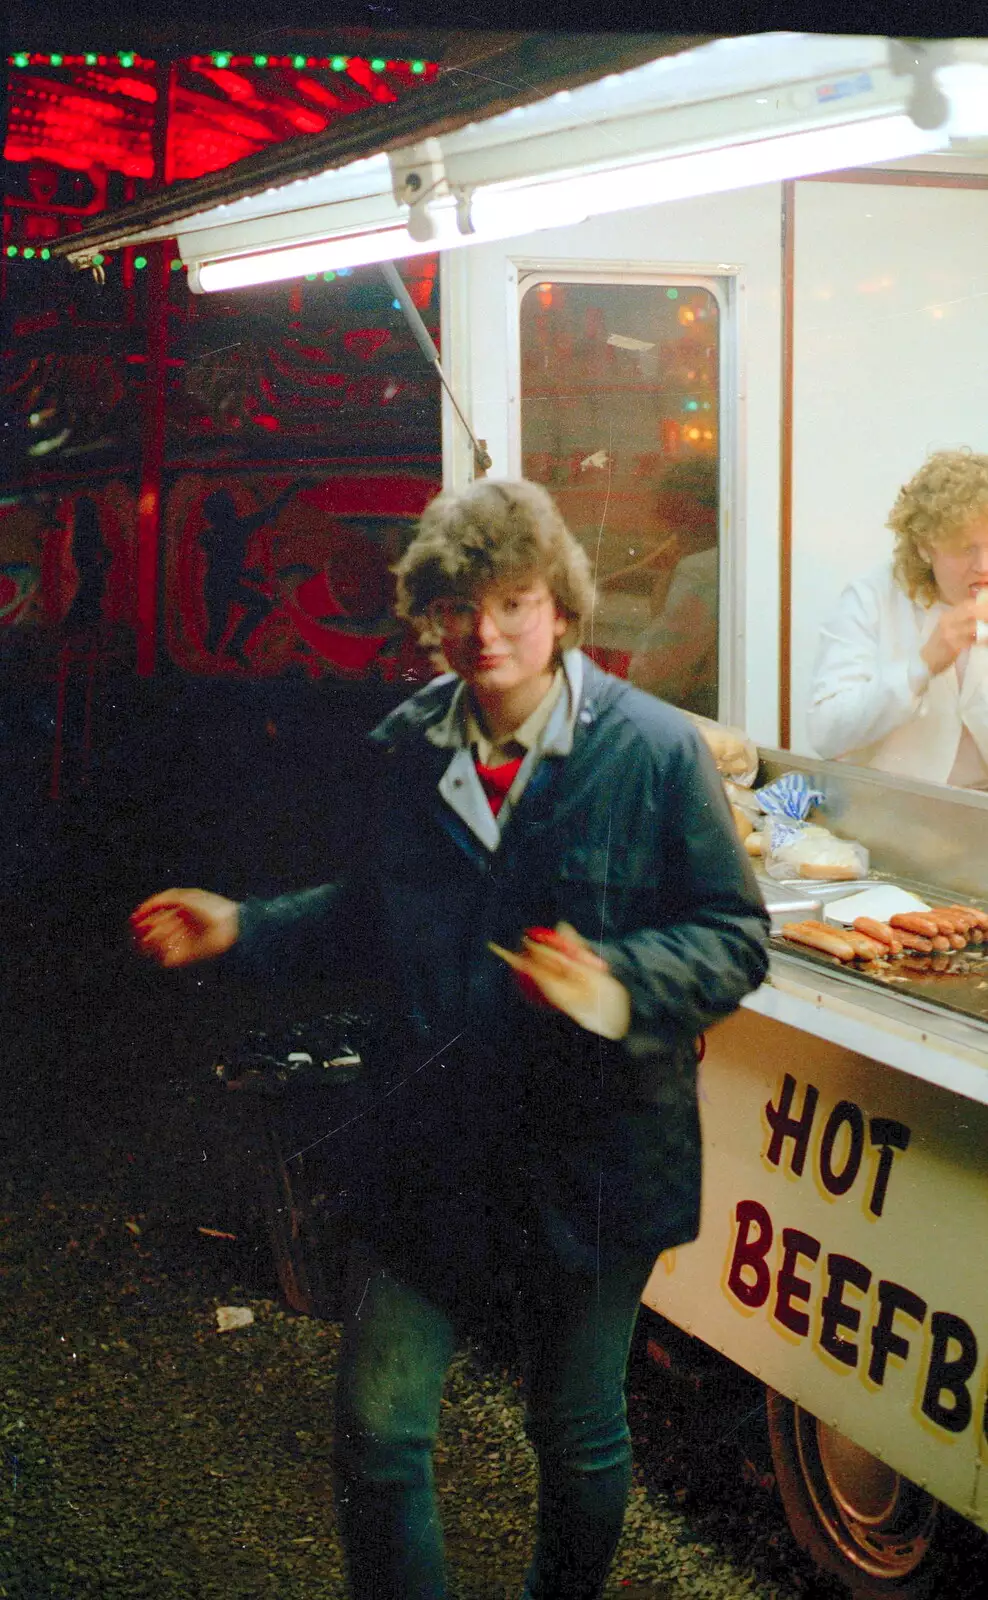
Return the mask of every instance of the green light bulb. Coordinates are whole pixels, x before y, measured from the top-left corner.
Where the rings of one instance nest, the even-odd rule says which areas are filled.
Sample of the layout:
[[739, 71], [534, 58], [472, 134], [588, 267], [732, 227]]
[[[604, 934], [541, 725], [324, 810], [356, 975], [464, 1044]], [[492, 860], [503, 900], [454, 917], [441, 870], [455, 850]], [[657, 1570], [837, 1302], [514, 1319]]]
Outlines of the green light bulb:
[[40, 253], [41, 259], [46, 260], [50, 259], [51, 253], [50, 248], [44, 247]]
[[214, 60], [215, 65], [219, 67], [224, 68], [229, 65], [231, 59], [229, 53], [221, 52], [215, 55]]
[[383, 60], [378, 58], [372, 60], [370, 64], [372, 71], [379, 73], [384, 71], [387, 63]]
[[258, 67], [265, 67], [268, 63], [268, 57], [265, 55], [255, 55], [253, 59], [254, 61], [254, 65]]
[[411, 64], [411, 69], [412, 73], [418, 75], [423, 73], [425, 69], [425, 65], [424, 61], [413, 61]]
[[24, 53], [18, 53], [14, 58], [14, 65], [20, 68], [29, 66], [29, 56]]
[[63, 58], [61, 54], [53, 54], [49, 57], [51, 66], [59, 66], [62, 64]]
[[98, 56], [94, 53], [87, 53], [85, 57], [85, 63], [90, 66], [97, 64]]
[[99, 265], [103, 263], [105, 258], [102, 253], [96, 252], [93, 257], [92, 261], [94, 265]]
[[33, 247], [25, 247], [23, 251], [23, 255], [25, 259], [31, 259], [35, 256], [35, 251]]
[[297, 69], [303, 69], [306, 64], [306, 57], [302, 55], [297, 55], [293, 57], [293, 66]]
[[6, 255], [9, 257], [15, 257], [17, 254], [17, 247], [12, 245], [11, 245], [6, 248]]
[[332, 70], [337, 71], [342, 71], [346, 69], [348, 59], [342, 56], [337, 56], [332, 59], [331, 64]]
[[141, 270], [147, 266], [147, 258], [143, 256], [138, 256], [134, 258], [134, 266], [136, 270]]

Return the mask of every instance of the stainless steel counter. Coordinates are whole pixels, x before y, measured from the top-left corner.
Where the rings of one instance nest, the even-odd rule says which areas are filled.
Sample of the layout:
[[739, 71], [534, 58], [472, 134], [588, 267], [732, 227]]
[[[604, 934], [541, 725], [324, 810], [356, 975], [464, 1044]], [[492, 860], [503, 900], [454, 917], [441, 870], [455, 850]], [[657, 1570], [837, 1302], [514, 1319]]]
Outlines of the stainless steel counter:
[[[937, 971], [910, 960], [852, 966], [786, 942], [777, 934], [783, 922], [821, 916], [825, 903], [867, 885], [778, 882], [761, 875], [759, 879], [772, 919], [770, 979], [747, 1003], [753, 1009], [988, 1104], [988, 947], [974, 947], [937, 961]], [[872, 859], [867, 883], [894, 883], [933, 904], [957, 900], [988, 910], [988, 796], [896, 779], [868, 770], [800, 758], [783, 751], [762, 750], [758, 786], [788, 771], [802, 771], [825, 798], [811, 819], [867, 846]]]

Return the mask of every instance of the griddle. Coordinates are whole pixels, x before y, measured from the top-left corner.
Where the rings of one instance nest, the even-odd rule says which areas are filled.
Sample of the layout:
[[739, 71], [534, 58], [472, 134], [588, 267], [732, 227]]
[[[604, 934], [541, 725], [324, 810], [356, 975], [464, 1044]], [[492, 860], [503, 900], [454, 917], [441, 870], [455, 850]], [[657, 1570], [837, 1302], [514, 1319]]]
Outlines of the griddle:
[[[968, 946], [965, 950], [930, 958], [909, 955], [875, 963], [849, 963], [789, 942], [774, 931], [770, 938], [771, 949], [811, 969], [824, 971], [870, 990], [876, 989], [983, 1023], [988, 1023], [988, 944]], [[874, 872], [866, 880], [844, 885], [808, 883], [799, 886], [824, 903], [824, 919], [826, 902], [868, 886], [892, 883], [934, 906], [955, 902], [986, 910], [980, 899], [939, 889], [934, 886]], [[935, 960], [937, 969], [922, 970], [914, 963]], [[834, 931], [839, 934], [841, 925], [834, 923]], [[797, 913], [791, 920], [802, 920]]]
[[771, 949], [808, 967], [845, 978], [847, 982], [913, 999], [943, 1010], [988, 1023], [988, 947], [981, 946], [943, 956], [944, 970], [925, 972], [902, 966], [902, 958], [893, 958], [887, 962], [866, 964], [842, 962], [821, 952], [798, 946], [774, 934], [769, 941]]

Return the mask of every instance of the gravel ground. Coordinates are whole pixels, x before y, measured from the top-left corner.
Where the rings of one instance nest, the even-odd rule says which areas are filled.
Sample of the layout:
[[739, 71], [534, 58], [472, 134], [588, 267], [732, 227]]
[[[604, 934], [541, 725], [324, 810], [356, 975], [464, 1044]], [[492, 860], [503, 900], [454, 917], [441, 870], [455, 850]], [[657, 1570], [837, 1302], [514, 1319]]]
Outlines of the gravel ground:
[[[288, 1313], [281, 1304], [231, 1113], [231, 1099], [208, 1081], [206, 1023], [212, 1015], [196, 981], [161, 984], [105, 951], [100, 981], [93, 979], [91, 955], [53, 963], [43, 982], [16, 967], [16, 944], [9, 944], [6, 1049], [11, 1068], [0, 1136], [0, 1600], [255, 1600], [346, 1600], [327, 1468], [338, 1326]], [[784, 1527], [765, 1444], [758, 1387], [725, 1363], [705, 1359], [674, 1376], [648, 1361], [645, 1325], [632, 1360], [629, 1406], [636, 1453], [636, 1484], [607, 1595], [665, 1600], [827, 1600], [838, 1592], [811, 1570]], [[444, 1406], [437, 1469], [453, 1579], [458, 1600], [510, 1600], [519, 1595], [533, 1528], [535, 1472], [523, 1431], [519, 1390], [508, 1372], [465, 1352], [452, 1366]], [[974, 1558], [941, 1592], [951, 1600], [980, 1595], [983, 1569]], [[221, 1334], [216, 1307], [233, 1304], [253, 1312], [251, 1325]]]
[[[6, 1103], [0, 1187], [0, 1592], [4, 1600], [130, 1600], [242, 1600], [268, 1594], [283, 1600], [345, 1600], [327, 1463], [339, 1326], [284, 1310], [230, 1125], [229, 1097], [189, 1074], [137, 1079], [124, 1051], [104, 1064], [103, 1081], [43, 1070], [37, 1056]], [[691, 1380], [671, 1381], [646, 1360], [643, 1340], [634, 1361], [631, 1407], [639, 1464], [624, 1537], [607, 1595], [798, 1600], [810, 1591], [765, 1478], [739, 1428], [752, 1397], [735, 1385], [729, 1422], [719, 1393], [717, 1438], [700, 1437]], [[468, 1352], [457, 1357], [448, 1379], [437, 1468], [451, 1567], [460, 1600], [505, 1600], [518, 1594], [530, 1549], [536, 1481], [514, 1378]], [[732, 1486], [734, 1504], [718, 1512], [689, 1462], [699, 1460], [708, 1480]], [[250, 1308], [252, 1325], [221, 1334], [216, 1325], [219, 1304]], [[181, 1054], [179, 1014], [158, 1024]], [[234, 1242], [197, 1231], [238, 1232]]]
[[[286, 1313], [275, 1300], [224, 1281], [222, 1262], [196, 1259], [183, 1269], [175, 1260], [178, 1240], [155, 1247], [153, 1219], [108, 1211], [103, 1200], [65, 1201], [48, 1192], [29, 1210], [8, 1206], [2, 1218], [6, 1287], [0, 1318], [3, 1472], [0, 1494], [0, 1594], [23, 1599], [152, 1596], [157, 1600], [268, 1595], [333, 1600], [345, 1596], [327, 1469], [338, 1326]], [[509, 1376], [464, 1353], [450, 1371], [437, 1464], [451, 1565], [462, 1600], [486, 1600], [518, 1594], [529, 1549], [535, 1494], [534, 1464], [523, 1434], [519, 1392]], [[641, 1472], [608, 1593], [791, 1600], [807, 1589], [787, 1571], [771, 1520], [745, 1558], [723, 1546], [685, 1485], [650, 1488]], [[218, 1303], [250, 1308], [253, 1324], [224, 1334], [217, 1330]], [[633, 1403], [636, 1429], [650, 1421], [648, 1394]]]

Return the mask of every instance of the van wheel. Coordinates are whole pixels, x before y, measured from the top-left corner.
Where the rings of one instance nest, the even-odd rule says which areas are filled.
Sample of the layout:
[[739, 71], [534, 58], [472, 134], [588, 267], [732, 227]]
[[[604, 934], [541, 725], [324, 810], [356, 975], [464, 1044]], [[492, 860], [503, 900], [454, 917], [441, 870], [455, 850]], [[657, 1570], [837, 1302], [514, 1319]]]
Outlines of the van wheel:
[[820, 1568], [840, 1578], [855, 1600], [922, 1600], [932, 1592], [936, 1576], [932, 1551], [941, 1509], [938, 1501], [834, 1429], [776, 1391], [766, 1389], [768, 1430], [777, 1481], [786, 1516], [797, 1542]]
[[262, 1119], [260, 1132], [263, 1143], [258, 1162], [261, 1200], [280, 1292], [290, 1308], [303, 1315], [332, 1320], [338, 1316], [338, 1285], [342, 1247], [327, 1219], [322, 1216], [312, 1193], [312, 1175], [301, 1156], [286, 1162], [273, 1118]]

